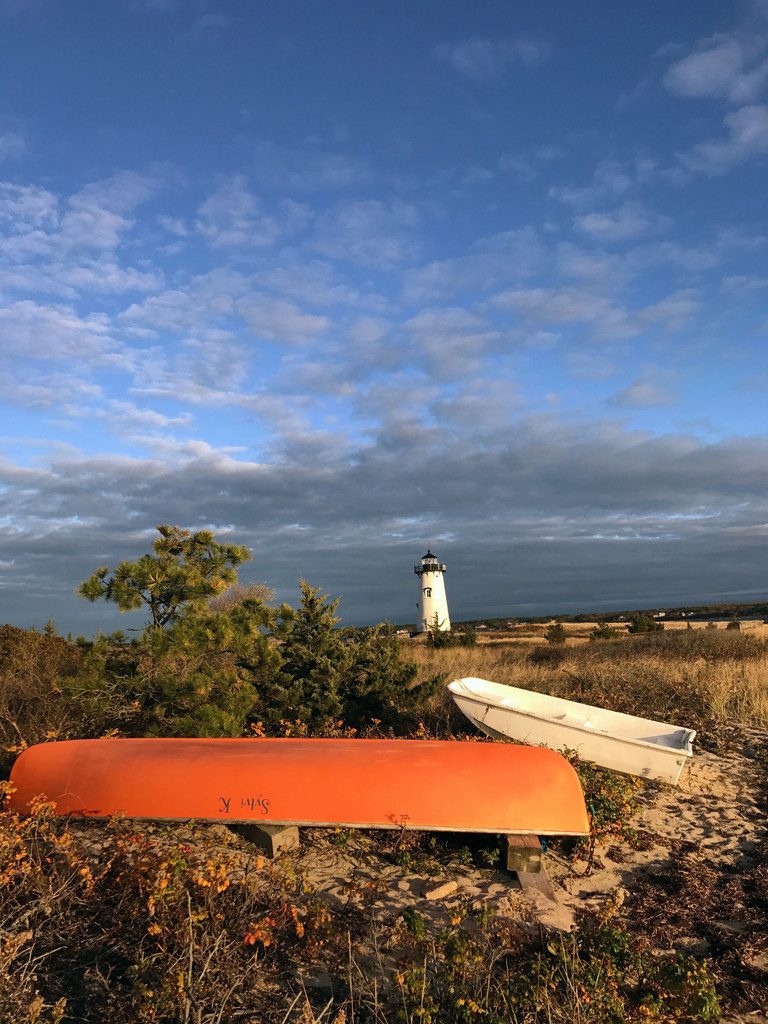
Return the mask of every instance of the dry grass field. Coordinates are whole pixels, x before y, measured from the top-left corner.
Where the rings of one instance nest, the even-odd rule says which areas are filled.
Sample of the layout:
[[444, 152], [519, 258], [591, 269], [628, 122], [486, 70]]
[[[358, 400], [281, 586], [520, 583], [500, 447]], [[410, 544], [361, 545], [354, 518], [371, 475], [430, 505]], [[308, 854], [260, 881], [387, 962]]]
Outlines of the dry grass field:
[[683, 717], [683, 723], [699, 728], [742, 724], [768, 728], [768, 625], [758, 622], [742, 623], [740, 631], [727, 630], [725, 622], [716, 623], [715, 630], [699, 622], [689, 629], [684, 622], [667, 623], [662, 633], [632, 636], [625, 634], [626, 623], [609, 624], [623, 632], [613, 640], [590, 641], [594, 623], [566, 623], [567, 642], [555, 650], [544, 639], [545, 625], [525, 625], [510, 633], [479, 633], [477, 646], [432, 649], [419, 636], [410, 642], [407, 655], [418, 662], [424, 674], [444, 673], [449, 679], [472, 676], [579, 700], [654, 719]]
[[[545, 643], [545, 633], [549, 624], [535, 623], [522, 623], [506, 631], [486, 630], [478, 630], [478, 643], [485, 646], [490, 645], [517, 643]], [[595, 626], [594, 622], [564, 622], [563, 626], [568, 635], [567, 643], [569, 646], [588, 641]], [[740, 632], [751, 636], [757, 639], [768, 640], [768, 624], [758, 620], [740, 622]], [[664, 620], [664, 632], [688, 630], [688, 622], [683, 620]], [[628, 624], [624, 621], [606, 621], [607, 625], [623, 634]], [[730, 620], [712, 620], [715, 629], [724, 631]], [[706, 630], [709, 623], [697, 621], [690, 624], [691, 630]]]

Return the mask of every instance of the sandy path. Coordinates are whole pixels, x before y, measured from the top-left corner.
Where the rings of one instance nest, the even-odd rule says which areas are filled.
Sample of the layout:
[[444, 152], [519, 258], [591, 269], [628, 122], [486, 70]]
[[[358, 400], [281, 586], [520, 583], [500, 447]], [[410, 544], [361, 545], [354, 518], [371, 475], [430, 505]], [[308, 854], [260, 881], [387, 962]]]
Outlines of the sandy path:
[[[585, 861], [573, 862], [549, 852], [546, 866], [565, 914], [554, 915], [546, 903], [534, 898], [535, 909], [544, 910], [548, 923], [566, 926], [574, 909], [615, 897], [619, 889], [631, 889], [634, 880], [670, 860], [673, 848], [682, 841], [710, 861], [723, 862], [751, 856], [759, 842], [768, 837], [765, 814], [761, 804], [761, 776], [753, 756], [756, 743], [768, 741], [768, 734], [753, 731], [741, 748], [722, 755], [706, 752], [697, 753], [678, 787], [650, 784], [646, 787], [636, 825], [641, 838], [640, 849], [625, 842], [599, 849], [593, 870], [587, 874]], [[364, 901], [381, 914], [398, 916], [406, 906], [415, 906], [428, 917], [439, 919], [464, 898], [507, 915], [529, 916], [531, 897], [523, 896], [514, 877], [502, 871], [481, 870], [453, 864], [434, 875], [399, 867], [377, 855], [373, 843], [353, 838], [345, 849], [334, 845], [325, 834], [308, 837], [298, 861], [309, 885], [335, 902]], [[457, 890], [441, 900], [429, 901], [424, 893], [449, 880], [457, 882]]]

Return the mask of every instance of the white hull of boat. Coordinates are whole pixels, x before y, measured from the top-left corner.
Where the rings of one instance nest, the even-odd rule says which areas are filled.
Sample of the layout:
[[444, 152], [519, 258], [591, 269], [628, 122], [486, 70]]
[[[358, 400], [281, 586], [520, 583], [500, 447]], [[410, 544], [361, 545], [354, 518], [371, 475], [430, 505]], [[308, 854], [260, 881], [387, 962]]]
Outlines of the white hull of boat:
[[475, 726], [492, 737], [545, 746], [559, 750], [576, 750], [581, 758], [622, 773], [677, 784], [684, 767], [691, 757], [696, 731], [649, 720], [477, 678], [470, 677], [453, 681], [447, 686], [456, 704]]

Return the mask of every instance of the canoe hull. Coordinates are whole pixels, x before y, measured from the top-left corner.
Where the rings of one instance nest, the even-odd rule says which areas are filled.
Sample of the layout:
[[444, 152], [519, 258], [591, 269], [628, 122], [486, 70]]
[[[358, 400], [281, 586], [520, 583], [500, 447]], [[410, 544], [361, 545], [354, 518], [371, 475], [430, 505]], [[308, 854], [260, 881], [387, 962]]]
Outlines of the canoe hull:
[[[468, 679], [453, 681], [448, 687], [457, 706], [478, 729], [491, 737], [536, 745], [543, 745], [554, 750], [575, 750], [581, 758], [622, 773], [677, 785], [683, 769], [692, 756], [691, 743], [695, 733], [691, 730], [676, 730], [683, 746], [662, 745], [610, 732], [606, 729], [584, 728], [583, 713], [590, 710], [588, 706], [493, 683], [499, 694], [483, 694], [482, 689], [471, 685], [489, 681]], [[534, 711], [500, 704], [501, 691], [508, 691], [507, 701], [514, 702], [518, 695], [524, 694], [527, 700], [534, 696], [541, 707]], [[592, 708], [593, 717], [610, 716], [618, 723], [631, 718], [637, 723], [646, 724], [644, 720]], [[648, 727], [662, 724], [648, 722]], [[610, 717], [605, 724], [610, 727]]]
[[590, 830], [581, 787], [570, 763], [551, 750], [467, 742], [383, 740], [278, 739], [103, 739], [41, 744], [22, 752], [11, 773], [11, 809], [24, 813], [38, 795], [54, 802], [56, 813], [102, 819], [118, 814], [133, 818], [337, 826], [552, 835], [585, 835]]

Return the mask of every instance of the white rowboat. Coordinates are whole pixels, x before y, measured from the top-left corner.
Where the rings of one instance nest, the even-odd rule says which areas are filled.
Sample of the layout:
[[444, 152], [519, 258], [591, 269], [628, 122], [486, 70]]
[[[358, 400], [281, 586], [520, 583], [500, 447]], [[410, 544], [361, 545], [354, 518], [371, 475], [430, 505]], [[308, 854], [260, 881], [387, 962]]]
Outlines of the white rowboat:
[[475, 726], [490, 736], [558, 749], [576, 750], [580, 757], [615, 771], [676, 784], [685, 765], [692, 756], [692, 744], [697, 732], [692, 730], [472, 677], [452, 681], [447, 685], [456, 704]]

